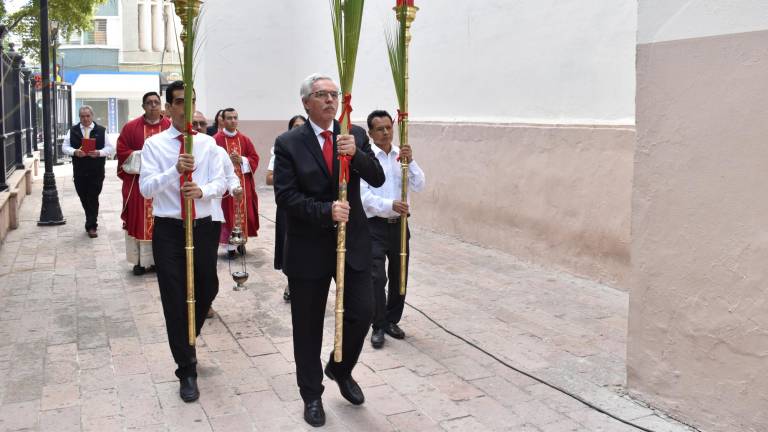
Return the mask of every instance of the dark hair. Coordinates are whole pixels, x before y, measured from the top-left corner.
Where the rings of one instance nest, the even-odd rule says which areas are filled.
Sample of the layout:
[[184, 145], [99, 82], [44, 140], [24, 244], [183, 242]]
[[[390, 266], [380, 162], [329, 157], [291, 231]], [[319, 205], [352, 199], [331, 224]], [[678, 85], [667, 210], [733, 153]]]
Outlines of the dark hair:
[[231, 108], [226, 108], [221, 110], [221, 116], [222, 120], [223, 120], [228, 112], [236, 112], [236, 110], [235, 109], [230, 107]]
[[224, 111], [224, 109], [221, 109], [217, 111], [214, 117], [213, 125], [211, 125], [217, 129], [218, 129], [219, 125], [219, 119], [222, 115]]
[[307, 122], [307, 120], [304, 116], [300, 115], [296, 115], [289, 120], [288, 126], [288, 130], [291, 130], [296, 122], [300, 119], [305, 123]]
[[393, 123], [393, 120], [391, 116], [387, 111], [383, 110], [374, 110], [368, 115], [367, 120], [367, 124], [369, 131], [372, 127], [372, 120], [375, 118], [386, 117], [390, 119]]
[[156, 96], [158, 99], [162, 100], [160, 96], [157, 92], [152, 91], [144, 94], [142, 98], [142, 105], [146, 104], [148, 98], [152, 96]]
[[177, 90], [182, 90], [185, 88], [184, 81], [178, 80], [169, 84], [165, 91], [166, 103], [172, 104], [173, 100], [173, 93]]

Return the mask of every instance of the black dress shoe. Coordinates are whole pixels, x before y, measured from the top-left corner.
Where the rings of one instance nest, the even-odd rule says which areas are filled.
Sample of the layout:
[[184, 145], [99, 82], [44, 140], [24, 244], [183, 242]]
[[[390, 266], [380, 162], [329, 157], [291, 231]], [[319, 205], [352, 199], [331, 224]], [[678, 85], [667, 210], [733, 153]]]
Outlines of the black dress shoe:
[[386, 333], [394, 338], [399, 339], [403, 339], [405, 338], [405, 334], [404, 332], [397, 324], [393, 323], [389, 323], [385, 328]]
[[385, 340], [385, 333], [384, 329], [373, 329], [371, 337], [371, 343], [373, 347], [377, 349], [381, 348], [384, 344]]
[[318, 399], [306, 402], [305, 401], [304, 414], [304, 418], [307, 423], [314, 427], [319, 427], [325, 425], [325, 415], [321, 399]]
[[290, 302], [291, 298], [290, 295], [290, 291], [289, 286], [286, 286], [283, 294], [283, 298], [285, 302]]
[[133, 268], [133, 274], [137, 276], [138, 276], [142, 275], [146, 273], [146, 269], [143, 267], [139, 265], [135, 265]]
[[192, 376], [180, 378], [180, 395], [181, 399], [185, 402], [191, 402], [195, 401], [199, 398], [200, 394], [197, 386], [196, 377]]
[[336, 382], [339, 388], [341, 395], [352, 404], [357, 405], [363, 404], [365, 400], [363, 392], [355, 380], [350, 376], [338, 379], [337, 379], [327, 366], [325, 369], [325, 375], [330, 379]]

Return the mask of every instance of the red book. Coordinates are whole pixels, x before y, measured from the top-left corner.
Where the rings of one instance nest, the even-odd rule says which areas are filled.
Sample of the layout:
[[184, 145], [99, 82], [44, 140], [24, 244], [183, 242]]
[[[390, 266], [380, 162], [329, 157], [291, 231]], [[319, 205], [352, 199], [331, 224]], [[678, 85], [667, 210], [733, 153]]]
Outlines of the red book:
[[87, 154], [88, 153], [92, 151], [96, 150], [96, 140], [92, 138], [83, 138], [81, 141], [81, 145], [80, 150], [81, 150]]

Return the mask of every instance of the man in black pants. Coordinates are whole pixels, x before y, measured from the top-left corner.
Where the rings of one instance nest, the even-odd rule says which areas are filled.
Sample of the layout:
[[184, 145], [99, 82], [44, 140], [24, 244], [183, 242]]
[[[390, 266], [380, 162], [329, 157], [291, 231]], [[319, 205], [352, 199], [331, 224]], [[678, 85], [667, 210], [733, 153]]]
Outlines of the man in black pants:
[[[371, 344], [375, 348], [380, 348], [384, 345], [385, 333], [397, 339], [404, 339], [405, 333], [398, 325], [404, 309], [405, 295], [400, 295], [401, 247], [401, 228], [400, 215], [409, 213], [409, 204], [401, 201], [402, 175], [400, 157], [410, 160], [408, 176], [409, 191], [418, 192], [423, 189], [425, 182], [425, 175], [413, 158], [410, 146], [399, 148], [393, 145], [393, 120], [387, 111], [373, 111], [368, 117], [367, 122], [369, 134], [374, 143], [373, 152], [383, 169], [386, 177], [385, 183], [378, 188], [361, 180], [361, 198], [369, 223], [372, 239], [373, 249], [372, 272], [375, 303], [375, 314], [372, 326]], [[411, 233], [407, 230], [406, 243], [406, 251], [410, 254], [408, 242]], [[407, 279], [408, 256], [406, 260], [406, 281]], [[389, 284], [385, 294], [388, 278]]]
[[[80, 122], [72, 127], [62, 146], [62, 152], [72, 157], [74, 185], [86, 215], [85, 230], [90, 238], [97, 238], [99, 196], [101, 192], [105, 176], [105, 162], [107, 157], [111, 157], [114, 153], [114, 145], [110, 142], [104, 127], [93, 122], [93, 108], [87, 105], [82, 105], [79, 111]], [[84, 138], [95, 142], [95, 148], [83, 150]]]
[[213, 209], [226, 188], [222, 158], [217, 157], [218, 147], [210, 136], [199, 134], [194, 135], [193, 152], [189, 154], [183, 152], [184, 108], [184, 84], [180, 80], [170, 84], [166, 91], [166, 109], [173, 123], [170, 128], [147, 139], [143, 148], [139, 184], [142, 195], [153, 200], [154, 229], [152, 247], [171, 352], [178, 367], [175, 373], [180, 380], [180, 396], [186, 403], [198, 399], [196, 349], [188, 343], [188, 321], [186, 291], [186, 264], [183, 198], [193, 198], [194, 271], [196, 334], [200, 332], [206, 318], [206, 314], [218, 291], [218, 280], [216, 270], [218, 243], [221, 224], [212, 220]]
[[[328, 76], [312, 75], [302, 83], [300, 94], [310, 120], [303, 126], [291, 130], [277, 137], [275, 147], [274, 185], [277, 205], [286, 212], [287, 223], [283, 269], [290, 287], [294, 353], [299, 390], [304, 403], [304, 420], [312, 426], [321, 426], [326, 422], [321, 398], [323, 391], [323, 370], [320, 358], [325, 310], [331, 279], [336, 276], [336, 223], [347, 222], [342, 362], [334, 363], [332, 352], [324, 373], [337, 383], [343, 397], [357, 406], [365, 401], [362, 391], [351, 375], [360, 353], [373, 315], [373, 302], [371, 286], [371, 239], [360, 199], [360, 178], [378, 187], [384, 182], [383, 170], [373, 155], [364, 130], [353, 126], [350, 135], [340, 135], [339, 123], [334, 120], [338, 107], [340, 89]], [[351, 157], [348, 201], [338, 201], [339, 154]]]

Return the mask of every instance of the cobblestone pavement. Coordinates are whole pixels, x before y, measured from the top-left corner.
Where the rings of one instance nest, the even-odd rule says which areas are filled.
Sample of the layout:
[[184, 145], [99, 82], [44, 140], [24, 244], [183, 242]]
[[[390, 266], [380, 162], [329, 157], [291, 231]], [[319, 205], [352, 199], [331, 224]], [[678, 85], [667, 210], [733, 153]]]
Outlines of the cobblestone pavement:
[[[99, 238], [89, 239], [83, 229], [83, 214], [66, 165], [57, 168], [57, 183], [67, 224], [59, 227], [39, 227], [41, 179], [22, 205], [20, 228], [10, 232], [0, 252], [0, 430], [79, 431], [288, 431], [313, 429], [304, 424], [293, 364], [289, 305], [281, 300], [286, 279], [272, 267], [274, 201], [270, 189], [259, 190], [262, 214], [260, 236], [248, 243], [249, 290], [233, 292], [226, 259], [219, 259], [220, 293], [214, 304], [218, 316], [205, 324], [198, 346], [201, 399], [188, 405], [180, 401], [154, 273], [133, 277], [130, 264], [124, 261], [124, 239], [119, 220], [121, 201], [119, 180], [108, 174], [101, 201]], [[383, 350], [373, 350], [368, 342], [354, 374], [366, 394], [366, 403], [356, 408], [342, 399], [334, 382], [325, 382], [326, 431], [637, 431], [503, 364], [511, 365], [578, 395], [617, 416], [658, 432], [691, 430], [624, 396], [627, 309], [627, 294], [593, 282], [522, 263], [511, 256], [415, 228], [412, 243], [412, 268], [408, 301], [402, 325], [408, 336], [402, 341], [388, 338]], [[323, 358], [331, 351], [333, 322], [329, 300]]]

